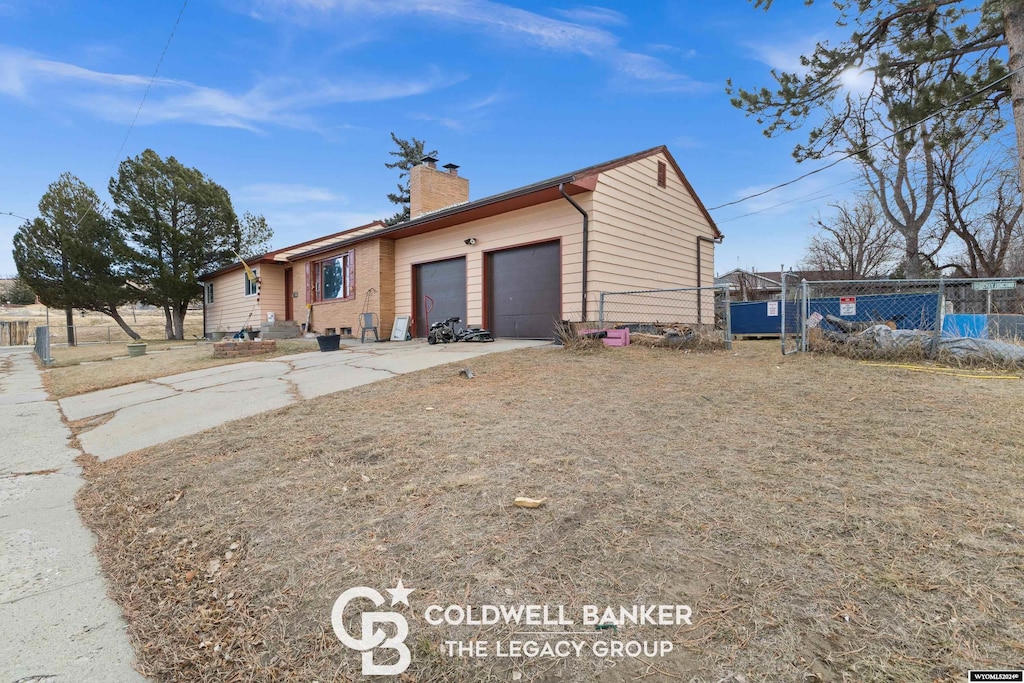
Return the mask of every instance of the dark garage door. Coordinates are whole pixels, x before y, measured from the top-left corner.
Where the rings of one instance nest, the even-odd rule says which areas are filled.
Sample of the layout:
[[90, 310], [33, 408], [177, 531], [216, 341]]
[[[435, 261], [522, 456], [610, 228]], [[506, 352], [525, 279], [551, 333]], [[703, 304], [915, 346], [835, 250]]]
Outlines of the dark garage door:
[[552, 338], [555, 321], [559, 320], [561, 307], [560, 246], [557, 241], [493, 252], [487, 255], [487, 293], [490, 330], [498, 337], [539, 338]]
[[437, 322], [448, 317], [457, 316], [461, 318], [463, 324], [456, 327], [465, 327], [467, 311], [466, 284], [466, 262], [464, 257], [417, 265], [414, 268], [415, 336], [425, 337], [429, 326], [425, 319], [425, 295], [433, 299], [433, 307], [429, 313], [429, 323]]

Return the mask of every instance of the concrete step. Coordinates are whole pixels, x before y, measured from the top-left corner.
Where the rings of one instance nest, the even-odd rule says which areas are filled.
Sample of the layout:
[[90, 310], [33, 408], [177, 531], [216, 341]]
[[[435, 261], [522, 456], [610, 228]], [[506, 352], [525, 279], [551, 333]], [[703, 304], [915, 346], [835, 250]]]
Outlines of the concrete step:
[[278, 339], [287, 339], [301, 337], [301, 329], [298, 324], [293, 321], [276, 321], [273, 323], [262, 323], [260, 326], [260, 337], [265, 340]]

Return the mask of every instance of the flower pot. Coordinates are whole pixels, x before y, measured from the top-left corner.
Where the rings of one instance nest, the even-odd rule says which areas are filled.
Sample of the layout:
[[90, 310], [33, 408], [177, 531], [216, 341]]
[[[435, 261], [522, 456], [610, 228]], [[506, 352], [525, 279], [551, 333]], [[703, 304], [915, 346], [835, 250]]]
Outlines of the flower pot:
[[140, 356], [145, 355], [147, 348], [147, 343], [130, 343], [126, 345], [127, 347], [129, 357], [136, 357]]
[[334, 351], [339, 351], [341, 335], [337, 334], [334, 335], [323, 335], [317, 336], [317, 341], [321, 352]]
[[223, 340], [227, 332], [221, 331], [211, 332], [211, 337], [212, 341], [217, 342]]

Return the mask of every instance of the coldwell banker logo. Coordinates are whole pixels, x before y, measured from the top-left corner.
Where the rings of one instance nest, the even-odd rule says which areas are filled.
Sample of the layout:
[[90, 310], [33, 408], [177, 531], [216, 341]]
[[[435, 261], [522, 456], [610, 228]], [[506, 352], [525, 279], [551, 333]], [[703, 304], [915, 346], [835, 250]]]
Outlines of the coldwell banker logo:
[[[408, 621], [401, 614], [390, 611], [367, 611], [361, 613], [361, 634], [357, 639], [346, 630], [343, 615], [348, 603], [360, 598], [368, 600], [376, 607], [381, 607], [386, 600], [378, 591], [367, 587], [354, 587], [343, 592], [334, 603], [331, 615], [332, 628], [339, 639], [345, 646], [362, 653], [362, 675], [391, 676], [403, 673], [411, 663], [411, 652], [404, 643], [409, 631]], [[395, 588], [386, 590], [391, 596], [391, 608], [400, 603], [409, 606], [408, 596], [415, 589], [406, 589], [400, 579]], [[378, 664], [374, 661], [376, 650], [392, 650], [398, 652], [398, 661], [393, 664]], [[376, 627], [380, 624], [392, 624], [397, 632], [390, 638], [383, 629]]]
[[[490, 658], [565, 658], [589, 655], [604, 659], [666, 656], [674, 650], [674, 641], [642, 639], [634, 634], [638, 628], [693, 626], [691, 607], [681, 604], [607, 605], [582, 605], [572, 609], [562, 605], [455, 604], [451, 605], [429, 605], [421, 612], [422, 619], [427, 627], [512, 627], [517, 633], [492, 641], [483, 640], [477, 636], [467, 641], [443, 639], [444, 650], [449, 657]], [[361, 612], [361, 627], [358, 637], [346, 630], [344, 614], [350, 603], [361, 598], [377, 608], [384, 606], [386, 598], [371, 587], [357, 587], [346, 590], [335, 602], [331, 615], [333, 630], [344, 645], [361, 653], [363, 675], [394, 676], [405, 672], [411, 662], [411, 654], [404, 642], [409, 633], [409, 623], [404, 616], [393, 611], [372, 610]], [[396, 588], [384, 591], [391, 595], [390, 606], [409, 605], [408, 595], [414, 590], [405, 588], [399, 579]], [[631, 636], [619, 638], [618, 628], [627, 628]], [[398, 662], [380, 665], [376, 659], [394, 660]], [[381, 625], [391, 625], [386, 631]]]

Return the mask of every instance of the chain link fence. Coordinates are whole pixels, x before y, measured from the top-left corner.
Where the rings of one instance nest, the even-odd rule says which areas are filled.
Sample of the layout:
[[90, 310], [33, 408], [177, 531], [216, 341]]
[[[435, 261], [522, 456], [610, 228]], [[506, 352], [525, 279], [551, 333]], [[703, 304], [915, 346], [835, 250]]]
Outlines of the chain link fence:
[[600, 293], [597, 327], [602, 330], [629, 329], [631, 342], [657, 346], [666, 346], [680, 348], [731, 348], [731, 333], [728, 285], [711, 287], [700, 287]]
[[[75, 325], [73, 328], [76, 344], [117, 343], [128, 343], [134, 341], [119, 325]], [[163, 323], [141, 324], [133, 324], [129, 323], [132, 329], [144, 340], [166, 340], [166, 328]], [[68, 328], [64, 325], [51, 325], [49, 329], [51, 342], [57, 344], [68, 344]], [[185, 330], [185, 339], [198, 338], [202, 336], [202, 323], [201, 319], [194, 321], [186, 319]]]
[[[768, 307], [776, 306], [780, 321], [780, 331], [781, 347], [783, 355], [789, 355], [806, 349], [804, 332], [806, 328], [805, 283], [792, 273], [783, 272], [781, 279], [782, 290], [778, 302], [767, 302]], [[774, 313], [769, 309], [769, 314]]]
[[791, 329], [788, 314], [784, 328], [784, 352], [796, 346], [803, 350], [838, 354], [860, 359], [897, 361], [906, 360], [936, 359], [958, 365], [979, 364], [1002, 366], [1024, 364], [1024, 278], [976, 279], [940, 279], [925, 280], [876, 280], [805, 282], [785, 292], [799, 291], [799, 316], [793, 323], [798, 332], [792, 332], [795, 341], [787, 341]]
[[50, 350], [50, 338], [49, 329], [45, 326], [37, 326], [35, 329], [34, 353], [44, 365], [49, 365], [53, 361]]

